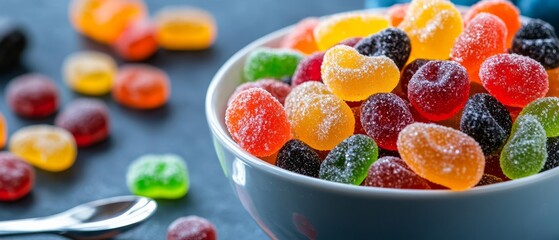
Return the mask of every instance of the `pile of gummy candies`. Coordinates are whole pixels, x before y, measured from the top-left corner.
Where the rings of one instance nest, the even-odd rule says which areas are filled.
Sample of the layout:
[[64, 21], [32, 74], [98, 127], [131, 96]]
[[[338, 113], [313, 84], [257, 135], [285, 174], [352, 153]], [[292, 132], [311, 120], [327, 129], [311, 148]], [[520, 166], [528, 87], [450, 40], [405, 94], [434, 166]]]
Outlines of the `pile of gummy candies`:
[[559, 41], [552, 25], [537, 19], [521, 20], [520, 13], [511, 2], [503, 0], [484, 0], [474, 5], [463, 14], [448, 0], [415, 0], [408, 4], [394, 5], [384, 15], [365, 12], [340, 14], [323, 19], [305, 18], [289, 32], [278, 49], [264, 47], [253, 50], [248, 56], [243, 69], [244, 81], [231, 96], [226, 109], [225, 122], [232, 139], [245, 151], [281, 168], [308, 176], [342, 183], [374, 187], [409, 189], [449, 189], [457, 191], [530, 176], [559, 166]]
[[[77, 31], [98, 42], [112, 45], [119, 56], [128, 61], [140, 61], [152, 56], [159, 47], [174, 50], [199, 50], [208, 48], [215, 42], [216, 26], [212, 15], [204, 10], [190, 7], [170, 7], [160, 10], [155, 16], [153, 22], [148, 19], [144, 3], [139, 0], [73, 0], [70, 7], [70, 18]], [[32, 125], [17, 130], [9, 138], [9, 152], [0, 152], [0, 201], [15, 201], [25, 196], [33, 189], [36, 168], [51, 172], [59, 172], [69, 169], [77, 159], [78, 147], [86, 147], [102, 142], [110, 133], [110, 117], [108, 108], [103, 101], [93, 98], [77, 98], [66, 104], [54, 119], [54, 125]], [[116, 61], [107, 54], [94, 51], [83, 51], [71, 54], [64, 61], [62, 68], [64, 81], [69, 88], [81, 94], [91, 96], [102, 96], [110, 93], [115, 101], [127, 107], [141, 110], [158, 108], [165, 104], [170, 96], [170, 79], [163, 70], [144, 64], [124, 64], [118, 68]], [[189, 179], [187, 166], [181, 157], [173, 154], [159, 155], [147, 154], [130, 163], [126, 178], [127, 184], [133, 194], [160, 199], [177, 199], [186, 195], [189, 189]], [[6, 101], [12, 112], [20, 117], [33, 119], [44, 118], [55, 114], [60, 104], [59, 90], [49, 77], [34, 72], [16, 77], [7, 84], [5, 92]], [[7, 19], [0, 21], [1, 36], [3, 47], [0, 68], [6, 70], [19, 61], [27, 43], [25, 32], [19, 25]], [[193, 239], [201, 236], [205, 239], [216, 239], [216, 230], [212, 223], [200, 217], [191, 216], [178, 219], [169, 226], [167, 239]], [[0, 149], [7, 144], [7, 123], [0, 113]]]

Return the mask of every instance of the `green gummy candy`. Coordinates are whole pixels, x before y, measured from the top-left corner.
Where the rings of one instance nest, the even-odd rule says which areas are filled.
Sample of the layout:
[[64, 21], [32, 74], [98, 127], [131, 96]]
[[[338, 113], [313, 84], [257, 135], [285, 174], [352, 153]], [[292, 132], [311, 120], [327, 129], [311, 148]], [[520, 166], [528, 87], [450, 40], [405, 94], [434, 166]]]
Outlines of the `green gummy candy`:
[[146, 155], [142, 156], [133, 162], [129, 167], [127, 174], [127, 184], [130, 190], [133, 194], [152, 198], [167, 199], [175, 199], [183, 197], [188, 191], [189, 187], [189, 179], [187, 167], [183, 159], [177, 155], [169, 154], [164, 155]]
[[295, 51], [283, 49], [259, 48], [250, 53], [244, 65], [244, 77], [246, 81], [254, 81], [265, 78], [281, 79], [287, 77], [291, 77], [294, 73], [299, 63], [304, 57], [303, 55]]
[[356, 185], [361, 184], [366, 177], [370, 166], [378, 159], [378, 147], [373, 139], [365, 135], [357, 134], [346, 139], [336, 146], [327, 156], [320, 166], [319, 178], [331, 181]]
[[535, 117], [540, 123], [544, 129], [547, 137], [555, 137], [559, 136], [559, 98], [555, 97], [544, 97], [536, 100], [527, 105], [521, 112], [518, 116], [527, 115], [531, 115]]
[[524, 115], [517, 118], [513, 126], [511, 135], [504, 147], [501, 153], [500, 160], [500, 165], [504, 174], [511, 179], [516, 179], [536, 174], [542, 170], [547, 158], [546, 139], [546, 133], [544, 129], [536, 118], [530, 115]]

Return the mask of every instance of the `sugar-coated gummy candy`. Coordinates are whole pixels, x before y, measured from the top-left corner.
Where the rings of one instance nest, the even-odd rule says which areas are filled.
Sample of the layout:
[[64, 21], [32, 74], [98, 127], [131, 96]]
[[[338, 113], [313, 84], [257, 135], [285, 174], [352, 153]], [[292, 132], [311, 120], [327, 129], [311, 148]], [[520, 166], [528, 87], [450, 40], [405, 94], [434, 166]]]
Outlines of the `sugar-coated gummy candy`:
[[397, 87], [396, 87], [395, 91], [397, 91], [401, 97], [407, 99], [408, 87], [409, 82], [413, 76], [419, 69], [421, 67], [427, 63], [432, 60], [418, 58], [412, 61], [403, 68], [401, 72], [400, 80]]
[[9, 69], [15, 64], [20, 63], [21, 58], [25, 49], [27, 48], [28, 42], [25, 31], [20, 25], [13, 21], [9, 19], [5, 18], [0, 18], [0, 70], [5, 70]]
[[320, 170], [319, 177], [326, 180], [356, 185], [360, 185], [367, 176], [369, 168], [378, 159], [378, 147], [373, 139], [365, 135], [357, 134], [345, 139], [330, 152], [320, 166]]
[[255, 81], [264, 78], [269, 78], [280, 79], [286, 77], [291, 77], [294, 73], [300, 61], [304, 58], [303, 55], [296, 51], [285, 49], [275, 49], [262, 47], [251, 52], [247, 58], [243, 70], [245, 81]]
[[106, 106], [101, 100], [83, 98], [74, 100], [64, 107], [64, 108], [55, 119], [55, 123], [57, 126], [65, 129], [73, 135], [78, 147], [86, 147], [104, 140], [108, 135], [110, 131], [110, 120], [108, 110]]
[[400, 75], [399, 69], [391, 59], [385, 56], [379, 56], [369, 57], [361, 55], [353, 48], [342, 45], [338, 45], [328, 50], [325, 55], [321, 69], [322, 78], [324, 82], [333, 93], [333, 94], [346, 101], [361, 101], [373, 94], [383, 92], [390, 92], [397, 86]]
[[491, 95], [505, 105], [515, 107], [523, 107], [534, 100], [543, 97], [547, 93], [549, 86], [548, 76], [543, 66], [536, 61], [528, 57], [514, 54], [499, 54], [488, 58], [481, 66], [479, 74], [480, 79], [483, 85]]
[[407, 189], [431, 189], [429, 183], [411, 170], [404, 161], [397, 157], [388, 156], [380, 158], [371, 166], [365, 179], [361, 185], [365, 186], [386, 188]]
[[278, 151], [291, 137], [291, 127], [286, 112], [280, 102], [269, 93], [261, 88], [252, 88], [240, 92], [231, 100], [226, 110], [225, 122], [228, 130], [234, 141], [238, 143], [240, 147], [255, 156], [259, 157], [263, 157], [271, 155]]
[[403, 20], [404, 19], [408, 9], [409, 5], [408, 3], [403, 3], [405, 4], [397, 4], [393, 5], [387, 10], [386, 14], [388, 17], [392, 26], [398, 26]]
[[520, 12], [514, 4], [507, 0], [483, 0], [485, 1], [480, 1], [469, 8], [465, 15], [464, 20], [467, 27], [471, 22], [478, 14], [483, 13], [487, 13], [492, 14], [496, 16], [501, 19], [506, 26], [507, 31], [506, 35], [506, 47], [510, 48], [513, 39], [516, 33], [522, 26], [521, 21]]
[[549, 83], [549, 89], [546, 95], [546, 96], [553, 97], [559, 97], [559, 68], [554, 68], [556, 69], [547, 70], [548, 77]]
[[320, 167], [322, 160], [318, 154], [309, 146], [303, 142], [296, 139], [292, 139], [287, 142], [280, 150], [277, 156], [276, 165], [281, 168], [297, 173], [304, 175], [313, 177], [318, 178]]
[[283, 105], [287, 96], [291, 90], [291, 86], [283, 82], [273, 79], [261, 79], [254, 82], [246, 82], [238, 86], [235, 91], [231, 96], [229, 101], [235, 97], [238, 93], [247, 89], [254, 88], [260, 88], [265, 90], [273, 96]]
[[45, 76], [33, 73], [19, 76], [10, 81], [6, 87], [6, 101], [13, 112], [23, 117], [36, 118], [45, 117], [55, 112], [58, 107], [59, 98], [56, 86], [52, 80]]
[[63, 72], [65, 83], [72, 89], [77, 92], [88, 95], [102, 95], [110, 92], [117, 73], [117, 66], [115, 61], [108, 55], [104, 53], [95, 51], [84, 51], [71, 54], [64, 59], [63, 68]]
[[128, 107], [139, 109], [151, 109], [159, 107], [166, 103], [170, 94], [170, 82], [166, 73], [155, 67], [143, 64], [128, 64], [120, 67], [117, 77], [112, 89], [112, 96], [119, 103]]
[[551, 137], [553, 138], [548, 138], [546, 143], [547, 155], [548, 155], [546, 161], [542, 170], [542, 172], [545, 171], [552, 169], [558, 166], [559, 166], [559, 137]]
[[470, 97], [464, 108], [460, 123], [460, 130], [475, 139], [479, 144], [485, 155], [489, 155], [502, 147], [510, 135], [512, 126], [512, 120], [506, 108], [491, 95], [483, 93], [479, 93]]
[[545, 130], [544, 129], [536, 118], [530, 115], [524, 115], [517, 118], [513, 125], [512, 132], [500, 155], [500, 164], [503, 172], [509, 179], [516, 179], [533, 175], [541, 171], [546, 163], [547, 155], [546, 143], [547, 139]]
[[139, 19], [147, 17], [147, 11], [143, 1], [139, 0], [73, 0], [70, 6], [69, 13], [72, 25], [77, 31], [90, 38], [96, 41], [109, 44], [114, 43], [119, 36], [129, 24]]
[[293, 75], [291, 83], [292, 86], [297, 86], [304, 82], [309, 81], [318, 81], [322, 82], [321, 69], [325, 53], [323, 52], [317, 52], [308, 56], [300, 61]]
[[359, 106], [350, 107], [354, 116], [355, 120], [354, 134], [362, 134], [366, 135], [366, 133], [361, 123], [361, 105], [357, 105]]
[[163, 199], [177, 199], [186, 195], [189, 189], [189, 176], [187, 166], [185, 162], [180, 156], [172, 154], [154, 155], [156, 154], [148, 154], [140, 157], [132, 162], [128, 169], [126, 177], [128, 188], [133, 194], [152, 198]]
[[167, 230], [167, 240], [217, 240], [217, 233], [214, 225], [208, 220], [204, 218], [192, 215], [193, 216], [182, 217], [177, 219], [170, 224]]
[[511, 48], [511, 52], [521, 55], [527, 56], [539, 62], [547, 69], [551, 69], [559, 67], [559, 41], [553, 27], [548, 23], [538, 19], [530, 19], [516, 34]]
[[348, 13], [344, 14], [339, 14], [320, 21], [320, 23], [314, 28], [314, 35], [318, 48], [323, 51], [346, 39], [353, 37], [366, 37], [390, 26], [389, 20], [385, 16], [373, 14], [361, 13]]
[[33, 188], [35, 176], [35, 171], [28, 163], [16, 156], [8, 152], [0, 152], [0, 201], [12, 201], [17, 200], [27, 195]]
[[484, 172], [484, 174], [487, 174], [495, 176], [503, 180], [504, 181], [510, 180], [503, 172], [500, 165], [500, 156], [501, 152], [499, 151], [490, 155], [486, 155], [486, 162]]
[[360, 121], [367, 135], [374, 139], [379, 147], [389, 150], [397, 150], [396, 142], [397, 142], [399, 132], [408, 125], [414, 122], [413, 117], [406, 102], [396, 95], [391, 93], [379, 93], [371, 96], [362, 104], [361, 108]]
[[500, 178], [496, 176], [488, 174], [483, 174], [482, 178], [481, 179], [476, 186], [482, 186], [489, 185], [502, 182], [504, 181]]
[[408, 60], [411, 50], [411, 44], [409, 38], [405, 32], [397, 28], [388, 28], [363, 39], [355, 45], [355, 49], [361, 54], [367, 56], [385, 56], [393, 60], [400, 70], [402, 69]]
[[199, 8], [187, 6], [168, 6], [156, 12], [154, 19], [156, 27], [156, 38], [159, 45], [163, 48], [173, 50], [199, 50], [206, 49], [212, 46], [215, 40], [217, 33], [217, 28], [214, 17], [211, 13]]
[[544, 129], [547, 137], [555, 137], [559, 136], [559, 98], [555, 97], [544, 97], [536, 100], [530, 103], [520, 112], [519, 116], [526, 115], [530, 115], [536, 118], [540, 123]]
[[18, 129], [11, 137], [9, 143], [9, 150], [15, 155], [23, 159], [35, 167], [48, 171], [57, 172], [65, 170], [69, 168], [74, 164], [77, 154], [76, 143], [72, 135], [66, 130], [58, 127], [47, 125], [34, 125]]
[[505, 53], [507, 49], [506, 39], [507, 33], [506, 27], [502, 20], [494, 15], [487, 13], [479, 13], [471, 20], [464, 30], [459, 36], [451, 52], [451, 59], [459, 63], [466, 68], [471, 81], [480, 82], [479, 77], [479, 69], [484, 60], [493, 55]]
[[132, 22], [118, 38], [114, 44], [114, 47], [119, 56], [126, 60], [133, 61], [141, 61], [146, 59], [153, 55], [158, 50], [158, 44], [155, 37], [155, 27], [153, 23], [145, 19]]
[[8, 126], [6, 121], [2, 113], [0, 113], [0, 149], [4, 148], [6, 144], [8, 132]]
[[413, 107], [423, 116], [428, 119], [434, 121], [449, 119], [462, 109], [467, 100], [470, 87], [470, 81], [465, 68], [459, 64], [452, 61], [430, 61], [416, 71], [408, 83], [408, 98]]
[[351, 47], [356, 47], [354, 46], [364, 38], [362, 37], [352, 37], [344, 40], [337, 44], [335, 45], [345, 45]]
[[450, 1], [440, 0], [415, 0], [410, 3], [404, 19], [398, 27], [402, 29], [407, 33], [411, 40], [412, 50], [410, 56], [410, 61], [417, 58], [436, 59], [447, 59], [454, 44], [456, 39], [463, 30], [463, 21], [460, 13], [454, 5]]
[[430, 181], [444, 186], [454, 190], [465, 190], [474, 186], [478, 183], [484, 173], [485, 160], [482, 149], [476, 141], [464, 133], [454, 129], [434, 124], [414, 123], [409, 125], [400, 132], [397, 144], [401, 157], [412, 170], [420, 176]]
[[319, 19], [315, 17], [307, 17], [296, 24], [294, 28], [284, 37], [281, 43], [281, 48], [288, 48], [292, 49], [297, 50], [305, 54], [311, 54], [319, 50], [318, 49], [313, 33], [315, 27], [319, 24]]
[[355, 119], [350, 107], [342, 100], [331, 93], [325, 85], [319, 82], [313, 81], [306, 82], [292, 89], [285, 102], [285, 110], [293, 128], [294, 137], [304, 142], [316, 150], [331, 150], [342, 141], [352, 135], [354, 131]]

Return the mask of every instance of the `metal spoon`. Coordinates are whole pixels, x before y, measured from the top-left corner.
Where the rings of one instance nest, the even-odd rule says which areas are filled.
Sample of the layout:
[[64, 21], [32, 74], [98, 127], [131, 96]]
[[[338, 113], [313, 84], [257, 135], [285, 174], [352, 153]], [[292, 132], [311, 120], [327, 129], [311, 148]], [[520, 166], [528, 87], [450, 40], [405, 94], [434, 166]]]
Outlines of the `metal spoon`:
[[157, 205], [155, 201], [144, 197], [132, 196], [122, 196], [98, 200], [80, 205], [61, 213], [45, 217], [7, 221], [0, 221], [0, 236], [46, 233], [57, 234], [73, 239], [105, 239], [113, 237], [137, 226], [149, 218], [157, 210]]

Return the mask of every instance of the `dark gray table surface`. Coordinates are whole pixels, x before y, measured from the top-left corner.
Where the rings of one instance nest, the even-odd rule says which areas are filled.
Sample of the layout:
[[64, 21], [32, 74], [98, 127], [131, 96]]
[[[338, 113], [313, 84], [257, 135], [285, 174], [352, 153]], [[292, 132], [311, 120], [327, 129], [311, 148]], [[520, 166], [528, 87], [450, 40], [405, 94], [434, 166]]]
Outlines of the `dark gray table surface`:
[[[219, 28], [217, 42], [210, 50], [189, 52], [174, 52], [161, 50], [146, 62], [166, 70], [171, 79], [172, 91], [170, 100], [166, 106], [155, 110], [143, 111], [129, 109], [116, 104], [110, 96], [100, 97], [109, 106], [112, 123], [111, 138], [95, 146], [80, 149], [75, 165], [70, 169], [61, 173], [53, 173], [37, 170], [37, 179], [32, 193], [19, 201], [8, 203], [0, 203], [0, 220], [5, 220], [43, 216], [59, 212], [81, 203], [107, 197], [130, 194], [125, 184], [125, 176], [129, 163], [139, 156], [148, 153], [174, 153], [183, 157], [189, 166], [191, 189], [186, 197], [176, 200], [160, 200], [158, 210], [152, 219], [138, 228], [117, 238], [120, 239], [165, 239], [167, 227], [175, 218], [188, 215], [197, 215], [207, 218], [215, 224], [220, 239], [265, 239], [266, 237], [242, 207], [221, 171], [212, 143], [204, 112], [204, 100], [207, 87], [215, 72], [234, 53], [248, 43], [272, 31], [294, 23], [306, 16], [319, 16], [344, 11], [362, 8], [364, 2], [357, 0], [206, 0], [202, 1], [158, 0], [148, 0], [147, 4], [151, 14], [164, 6], [184, 4], [202, 7], [215, 15]], [[4, 89], [9, 80], [22, 73], [35, 72], [49, 76], [58, 84], [62, 106], [80, 95], [72, 92], [61, 81], [61, 64], [66, 55], [79, 50], [94, 49], [113, 54], [110, 48], [92, 42], [78, 35], [70, 26], [67, 13], [68, 0], [0, 0], [0, 16], [7, 16], [21, 22], [26, 28], [30, 41], [22, 65], [11, 71], [0, 73], [0, 98], [5, 99]], [[41, 123], [53, 124], [53, 117], [37, 120], [30, 120], [17, 117], [8, 108], [5, 101], [1, 101], [0, 110], [7, 119], [10, 133], [24, 126]], [[16, 237], [4, 239], [63, 239], [55, 236], [37, 235], [26, 237]]]

